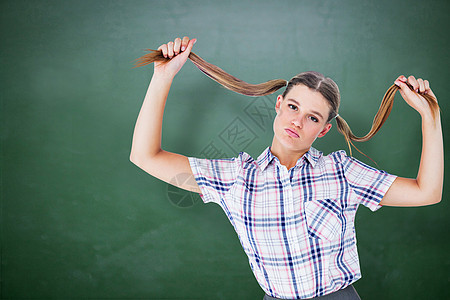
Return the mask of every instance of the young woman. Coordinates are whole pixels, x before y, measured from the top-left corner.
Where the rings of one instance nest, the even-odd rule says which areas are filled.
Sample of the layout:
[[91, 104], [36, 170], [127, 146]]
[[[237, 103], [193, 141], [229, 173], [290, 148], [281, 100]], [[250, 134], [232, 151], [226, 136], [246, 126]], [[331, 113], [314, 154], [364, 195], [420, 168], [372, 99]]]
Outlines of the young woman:
[[338, 114], [340, 98], [338, 88], [334, 81], [315, 72], [301, 73], [290, 80], [283, 94], [278, 96], [275, 105], [276, 115], [273, 125], [274, 137], [271, 145], [256, 160], [242, 152], [237, 158], [214, 160], [191, 158], [161, 150], [161, 133], [164, 107], [173, 78], [185, 63], [196, 40], [186, 37], [161, 45], [158, 49], [167, 62], [155, 62], [153, 75], [135, 126], [130, 160], [148, 173], [164, 181], [173, 183], [172, 179], [179, 174], [191, 174], [194, 181], [182, 183], [177, 187], [200, 193], [204, 202], [214, 202], [220, 205], [236, 230], [255, 277], [266, 294], [263, 299], [360, 299], [351, 284], [361, 277], [355, 237], [354, 220], [358, 205], [362, 204], [374, 211], [382, 206], [419, 206], [437, 203], [441, 200], [443, 181], [443, 143], [439, 112], [435, 113], [426, 98], [430, 96], [435, 97], [427, 81], [413, 77], [399, 76], [395, 81], [404, 100], [419, 113], [422, 119], [423, 147], [417, 178], [411, 179], [394, 176], [366, 165], [340, 151], [325, 156], [311, 146], [316, 139], [325, 136], [332, 126], [331, 121], [336, 118], [339, 129], [350, 143], [352, 134], [345, 122]]

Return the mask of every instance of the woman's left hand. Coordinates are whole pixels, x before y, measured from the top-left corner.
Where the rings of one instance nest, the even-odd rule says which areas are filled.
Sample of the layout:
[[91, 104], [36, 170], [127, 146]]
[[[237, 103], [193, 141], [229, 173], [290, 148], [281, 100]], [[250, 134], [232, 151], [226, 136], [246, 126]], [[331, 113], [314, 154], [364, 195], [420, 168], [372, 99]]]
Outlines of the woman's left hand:
[[[417, 111], [418, 111], [421, 116], [432, 115], [432, 112], [430, 106], [421, 94], [427, 94], [432, 96], [436, 99], [436, 97], [430, 88], [429, 81], [419, 78], [417, 79], [412, 75], [407, 78], [402, 75], [395, 80], [395, 84], [400, 87], [399, 91], [406, 102]], [[413, 92], [406, 83], [408, 83], [413, 87], [414, 91]]]
[[[441, 122], [438, 114], [435, 118], [430, 106], [422, 95], [430, 95], [437, 99], [430, 88], [428, 80], [417, 79], [412, 76], [406, 77], [401, 75], [394, 83], [400, 87], [399, 90], [405, 101], [422, 115], [422, 151], [418, 173], [416, 179], [398, 177], [391, 186], [380, 203], [381, 205], [396, 206], [418, 206], [434, 204], [440, 202], [442, 198], [444, 170], [444, 156], [442, 130]], [[408, 83], [413, 87], [414, 91], [410, 89], [406, 83]]]

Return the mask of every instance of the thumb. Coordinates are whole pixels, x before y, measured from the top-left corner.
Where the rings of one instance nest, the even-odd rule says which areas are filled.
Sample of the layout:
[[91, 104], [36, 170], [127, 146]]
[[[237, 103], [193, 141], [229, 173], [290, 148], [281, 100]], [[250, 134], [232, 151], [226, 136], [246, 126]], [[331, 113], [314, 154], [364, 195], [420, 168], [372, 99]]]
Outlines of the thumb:
[[191, 40], [190, 40], [186, 48], [182, 53], [182, 55], [188, 57], [192, 49], [194, 44], [196, 43], [197, 39], [193, 39]]
[[395, 84], [400, 87], [399, 91], [400, 93], [406, 101], [406, 98], [410, 98], [416, 96], [416, 93], [410, 89], [410, 87], [405, 83], [399, 80], [397, 80], [396, 79]]

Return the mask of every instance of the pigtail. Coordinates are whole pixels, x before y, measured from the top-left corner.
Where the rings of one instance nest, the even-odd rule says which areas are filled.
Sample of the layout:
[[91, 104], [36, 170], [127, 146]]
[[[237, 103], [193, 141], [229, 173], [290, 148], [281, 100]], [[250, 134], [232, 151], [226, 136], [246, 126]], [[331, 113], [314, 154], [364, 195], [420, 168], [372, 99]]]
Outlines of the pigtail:
[[[370, 159], [353, 144], [353, 141], [362, 142], [370, 140], [381, 128], [387, 119], [392, 109], [394, 100], [395, 93], [399, 90], [398, 86], [394, 84], [388, 89], [383, 98], [380, 106], [373, 120], [371, 129], [365, 136], [361, 137], [355, 136], [347, 123], [341, 116], [337, 115], [338, 110], [340, 101], [339, 89], [335, 82], [319, 73], [315, 72], [304, 72], [292, 78], [290, 84], [286, 89], [283, 96], [289, 91], [290, 87], [300, 83], [321, 92], [329, 102], [332, 109], [330, 114], [329, 121], [337, 114], [336, 120], [338, 129], [344, 136], [350, 151], [350, 155], [352, 155], [352, 147]], [[188, 57], [197, 67], [201, 71], [206, 75], [226, 88], [237, 93], [249, 96], [260, 96], [272, 94], [279, 89], [286, 86], [289, 82], [282, 79], [271, 80], [260, 84], [250, 84], [239, 79], [231, 75], [220, 68], [207, 62], [191, 51]], [[157, 61], [164, 63], [170, 61], [170, 58], [165, 58], [160, 50], [155, 50], [147, 49], [148, 53], [136, 60], [135, 67], [139, 67], [147, 65]], [[426, 94], [421, 94], [426, 100], [430, 106], [433, 113], [435, 119], [439, 112], [439, 107], [436, 99], [430, 95]], [[407, 83], [411, 90], [415, 92], [412, 86]]]
[[[233, 76], [216, 66], [207, 62], [193, 52], [191, 52], [188, 57], [197, 67], [201, 71], [206, 75], [226, 88], [237, 93], [249, 96], [259, 96], [268, 95], [287, 85], [288, 81], [281, 79], [277, 79], [258, 84], [250, 84]], [[150, 52], [136, 60], [135, 67], [141, 67], [157, 61], [167, 62], [171, 59], [164, 57], [161, 50], [156, 50], [146, 49]]]
[[[342, 117], [338, 115], [336, 118], [337, 125], [339, 132], [344, 135], [350, 151], [350, 155], [352, 155], [351, 146], [364, 155], [352, 142], [352, 141], [363, 142], [370, 140], [381, 128], [387, 119], [392, 109], [394, 100], [395, 94], [400, 88], [394, 84], [388, 89], [383, 98], [379, 108], [373, 120], [371, 129], [366, 135], [362, 137], [358, 137], [354, 135], [346, 121]], [[426, 94], [421, 94], [425, 99], [430, 106], [434, 118], [436, 118], [439, 112], [439, 106], [437, 100], [433, 96]], [[415, 92], [412, 86], [407, 82], [408, 87]]]

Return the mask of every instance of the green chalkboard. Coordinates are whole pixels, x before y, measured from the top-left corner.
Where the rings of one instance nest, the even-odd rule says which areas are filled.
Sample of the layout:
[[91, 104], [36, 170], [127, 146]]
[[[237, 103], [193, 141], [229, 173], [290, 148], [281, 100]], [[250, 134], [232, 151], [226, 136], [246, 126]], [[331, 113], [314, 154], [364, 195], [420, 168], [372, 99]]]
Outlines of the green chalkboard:
[[[449, 131], [449, 51], [450, 1], [350, 1], [165, 1], [103, 0], [27, 1], [0, 1], [1, 197], [1, 299], [262, 299], [264, 294], [254, 278], [236, 234], [219, 205], [201, 203], [199, 196], [175, 189], [143, 172], [129, 161], [134, 125], [153, 70], [153, 66], [133, 69], [133, 60], [144, 54], [145, 50], [185, 35], [199, 39], [193, 52], [245, 81], [256, 83], [278, 78], [289, 79], [302, 71], [315, 70], [333, 78], [339, 85], [342, 97], [340, 113], [359, 136], [366, 133], [385, 91], [400, 74], [412, 74], [428, 79], [440, 102], [445, 136]], [[356, 221], [358, 244], [363, 277], [354, 285], [363, 299], [450, 299], [450, 236], [448, 175], [446, 177], [443, 199], [440, 204], [421, 208], [384, 208], [374, 213], [363, 207], [359, 209]], [[163, 143], [165, 149], [189, 156], [235, 156], [239, 150], [257, 156], [271, 143], [273, 108], [276, 95], [254, 98], [238, 95], [223, 88], [202, 74], [192, 63], [188, 62], [176, 77], [169, 95], [164, 122]], [[419, 161], [421, 140], [420, 117], [398, 95], [390, 118], [375, 138], [358, 146], [383, 169], [401, 176], [416, 176]], [[253, 138], [238, 150], [223, 139], [223, 132], [235, 122], [241, 122], [251, 129]], [[315, 147], [326, 153], [347, 147], [343, 138], [334, 128], [325, 138], [317, 141]], [[257, 118], [251, 113], [254, 105], [268, 108], [265, 115]], [[372, 165], [365, 157], [355, 153], [356, 157]]]

